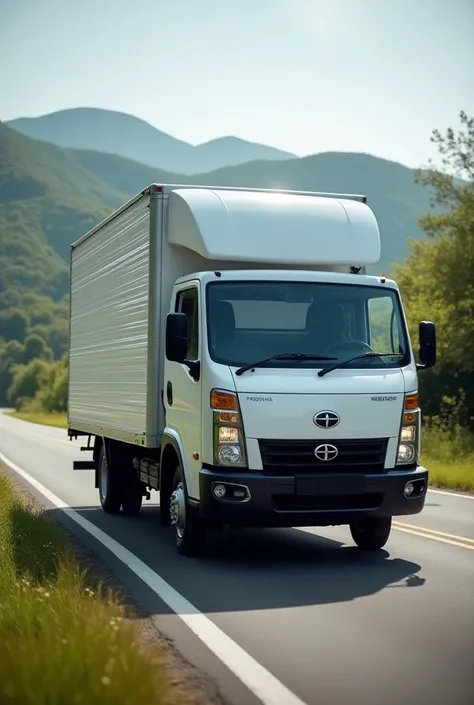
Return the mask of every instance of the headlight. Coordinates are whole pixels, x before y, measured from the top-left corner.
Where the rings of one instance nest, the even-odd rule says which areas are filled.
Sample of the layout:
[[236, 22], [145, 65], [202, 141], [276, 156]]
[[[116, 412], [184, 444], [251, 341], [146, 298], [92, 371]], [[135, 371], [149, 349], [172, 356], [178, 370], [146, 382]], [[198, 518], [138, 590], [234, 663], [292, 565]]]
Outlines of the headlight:
[[241, 449], [239, 445], [226, 445], [220, 444], [218, 450], [218, 457], [220, 464], [225, 465], [236, 465], [241, 464], [242, 456]]
[[412, 441], [416, 441], [416, 425], [411, 425], [409, 426], [402, 426], [400, 434], [400, 442]]
[[413, 444], [408, 444], [400, 443], [398, 449], [398, 453], [397, 464], [409, 464], [414, 462], [416, 458], [416, 453], [415, 448]]
[[220, 426], [218, 428], [219, 444], [228, 443], [238, 444], [239, 440], [238, 427]]
[[237, 395], [233, 392], [223, 390], [213, 389], [210, 396], [210, 403], [213, 414], [213, 422], [214, 462], [215, 466], [246, 467], [247, 463], [245, 444], [241, 415]]
[[420, 417], [419, 398], [418, 394], [410, 394], [405, 397], [400, 430], [396, 465], [413, 465], [418, 462], [420, 446]]

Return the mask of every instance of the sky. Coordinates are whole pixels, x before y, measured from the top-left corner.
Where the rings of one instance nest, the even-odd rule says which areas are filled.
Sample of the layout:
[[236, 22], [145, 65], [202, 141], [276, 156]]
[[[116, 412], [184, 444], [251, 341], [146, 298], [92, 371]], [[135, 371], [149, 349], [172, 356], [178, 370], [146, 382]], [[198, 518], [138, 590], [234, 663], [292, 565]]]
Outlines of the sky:
[[457, 126], [460, 109], [474, 116], [474, 0], [185, 0], [0, 0], [0, 120], [37, 116], [67, 108], [88, 106], [122, 111], [146, 120], [157, 128], [193, 144], [228, 135], [273, 145], [301, 156], [327, 151], [366, 152], [415, 167], [423, 166], [438, 152], [430, 142], [431, 130]]

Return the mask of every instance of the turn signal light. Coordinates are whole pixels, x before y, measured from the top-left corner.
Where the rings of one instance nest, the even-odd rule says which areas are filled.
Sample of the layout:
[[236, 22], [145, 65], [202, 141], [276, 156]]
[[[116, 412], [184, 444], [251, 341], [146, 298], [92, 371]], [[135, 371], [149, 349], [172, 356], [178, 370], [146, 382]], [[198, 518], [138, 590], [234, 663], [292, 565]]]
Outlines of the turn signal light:
[[210, 402], [211, 408], [216, 410], [231, 411], [237, 411], [238, 407], [237, 396], [233, 393], [216, 389], [212, 389], [210, 396]]
[[417, 392], [416, 394], [412, 394], [408, 395], [405, 396], [405, 411], [409, 411], [418, 409], [419, 407], [419, 395]]

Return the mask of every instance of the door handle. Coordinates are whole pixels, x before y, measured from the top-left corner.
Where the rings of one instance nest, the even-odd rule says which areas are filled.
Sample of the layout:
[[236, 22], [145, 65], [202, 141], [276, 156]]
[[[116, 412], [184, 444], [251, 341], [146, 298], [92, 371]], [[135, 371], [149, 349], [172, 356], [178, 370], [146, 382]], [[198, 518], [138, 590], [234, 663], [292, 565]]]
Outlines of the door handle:
[[169, 406], [173, 406], [173, 391], [172, 384], [169, 380], [167, 383], [166, 391], [167, 395], [167, 399]]

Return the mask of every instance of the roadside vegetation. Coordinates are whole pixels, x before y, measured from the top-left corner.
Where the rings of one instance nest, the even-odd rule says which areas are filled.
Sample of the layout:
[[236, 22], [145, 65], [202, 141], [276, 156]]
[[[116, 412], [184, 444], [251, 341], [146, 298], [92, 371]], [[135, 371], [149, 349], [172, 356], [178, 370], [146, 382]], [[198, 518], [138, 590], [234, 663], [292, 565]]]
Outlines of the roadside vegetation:
[[54, 703], [81, 703], [85, 705], [168, 705], [190, 701], [181, 693], [178, 700], [172, 689], [164, 667], [163, 651], [157, 647], [141, 645], [137, 626], [126, 618], [126, 613], [114, 596], [88, 586], [87, 576], [80, 571], [69, 550], [67, 537], [58, 526], [48, 519], [16, 491], [8, 477], [0, 473], [0, 702], [5, 705], [50, 705]]
[[37, 411], [39, 412], [29, 411], [14, 411], [12, 412], [8, 412], [9, 415], [21, 420], [37, 424], [50, 426], [67, 429], [67, 413]]
[[[415, 181], [426, 187], [434, 207], [420, 218], [419, 225], [427, 237], [411, 241], [409, 254], [403, 263], [394, 266], [393, 275], [400, 287], [408, 319], [413, 344], [416, 349], [419, 320], [433, 320], [438, 328], [438, 359], [435, 368], [420, 372], [419, 383], [424, 425], [422, 440], [423, 460], [430, 469], [432, 483], [440, 486], [474, 491], [474, 275], [474, 120], [461, 111], [459, 130], [447, 129], [444, 135], [434, 129], [431, 140], [438, 146], [440, 163], [415, 172]], [[14, 407], [19, 418], [37, 423], [64, 424], [67, 401], [67, 302], [64, 298], [57, 304], [30, 291], [17, 292], [10, 287], [2, 292], [0, 285], [0, 327], [3, 337], [0, 341], [0, 403]]]
[[441, 422], [437, 419], [429, 419], [424, 424], [421, 445], [422, 449], [421, 460], [429, 470], [431, 486], [453, 490], [474, 492], [474, 434], [457, 424], [450, 426]]

